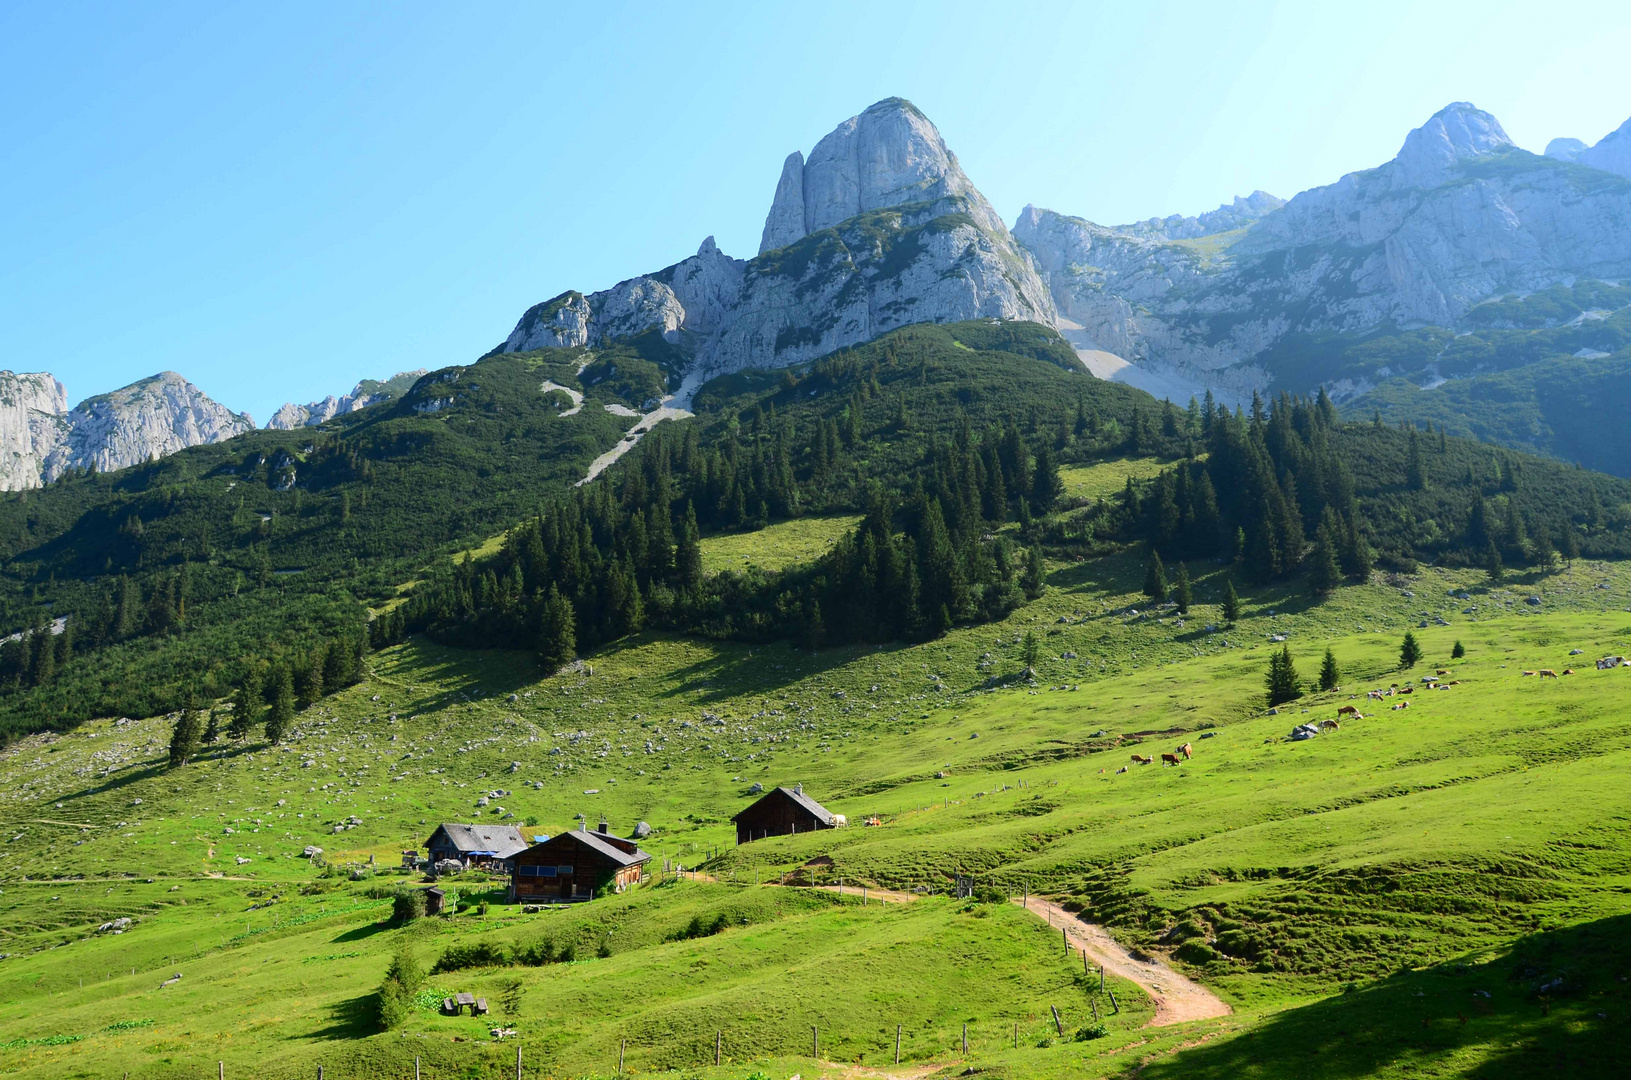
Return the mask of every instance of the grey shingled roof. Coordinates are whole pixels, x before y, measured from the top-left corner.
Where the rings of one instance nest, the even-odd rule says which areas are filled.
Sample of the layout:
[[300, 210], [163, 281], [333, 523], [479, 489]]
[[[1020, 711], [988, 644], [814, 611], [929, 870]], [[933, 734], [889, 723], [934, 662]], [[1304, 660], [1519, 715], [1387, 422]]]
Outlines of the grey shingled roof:
[[530, 846], [518, 826], [478, 825], [443, 823], [438, 828], [444, 831], [456, 849], [462, 852], [491, 851], [498, 858], [504, 858]]
[[782, 793], [808, 812], [824, 823], [830, 825], [833, 821], [834, 815], [809, 796], [800, 791], [782, 786], [776, 788], [733, 817], [733, 820], [776, 792]]
[[[642, 864], [651, 860], [653, 856], [637, 847], [634, 853], [628, 853], [607, 842], [601, 834], [578, 829], [574, 829], [549, 838], [531, 846], [533, 847], [565, 837], [570, 837], [587, 847], [605, 856], [619, 866], [624, 867]], [[523, 852], [510, 853], [510, 859]]]

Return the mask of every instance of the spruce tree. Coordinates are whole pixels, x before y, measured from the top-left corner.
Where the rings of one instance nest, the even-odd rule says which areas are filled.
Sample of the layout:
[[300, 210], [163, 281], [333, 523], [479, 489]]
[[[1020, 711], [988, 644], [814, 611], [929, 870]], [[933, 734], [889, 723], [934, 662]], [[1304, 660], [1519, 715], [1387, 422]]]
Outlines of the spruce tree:
[[1331, 691], [1338, 688], [1340, 680], [1340, 670], [1332, 650], [1328, 647], [1325, 651], [1319, 676], [1319, 686], [1322, 691]]
[[573, 659], [576, 649], [575, 614], [571, 602], [560, 594], [555, 585], [551, 583], [542, 611], [541, 626], [538, 639], [538, 655], [541, 666], [547, 671], [552, 672]]
[[1425, 489], [1426, 482], [1419, 437], [1416, 430], [1412, 427], [1408, 434], [1406, 472], [1407, 484], [1410, 489], [1418, 491]]
[[233, 713], [226, 733], [234, 740], [245, 739], [260, 720], [264, 705], [264, 686], [261, 670], [252, 666], [246, 670], [239, 684], [234, 699]]
[[1466, 651], [1462, 642], [1458, 638], [1453, 646], [1451, 655], [1453, 659], [1460, 659], [1465, 657]]
[[1032, 547], [1027, 550], [1026, 564], [1021, 579], [1021, 587], [1028, 599], [1035, 599], [1041, 596], [1046, 588], [1044, 577], [1044, 565], [1039, 547]]
[[1232, 625], [1238, 620], [1240, 612], [1239, 598], [1231, 578], [1226, 580], [1225, 590], [1221, 606], [1223, 618], [1227, 623]]
[[1151, 548], [1143, 589], [1144, 594], [1158, 603], [1167, 601], [1168, 596], [1168, 587], [1163, 564], [1158, 552]]
[[1401, 668], [1407, 669], [1412, 667], [1422, 659], [1422, 651], [1412, 631], [1407, 631], [1402, 641], [1400, 653], [1400, 664]]
[[1040, 645], [1039, 640], [1033, 630], [1028, 630], [1023, 640], [1021, 650], [1023, 663], [1027, 669], [1034, 670], [1040, 659]]
[[1490, 582], [1499, 584], [1502, 580], [1504, 575], [1504, 568], [1499, 549], [1492, 537], [1486, 544], [1483, 556], [1483, 564]]
[[1327, 520], [1322, 522], [1316, 534], [1315, 546], [1309, 559], [1309, 589], [1316, 597], [1327, 595], [1336, 589], [1342, 577], [1337, 555], [1336, 545], [1329, 522], [1334, 515], [1327, 509]]
[[1035, 514], [1046, 515], [1052, 511], [1056, 503], [1061, 484], [1057, 463], [1051, 448], [1044, 444], [1037, 450], [1032, 482], [1031, 500]]
[[206, 745], [212, 744], [218, 741], [221, 733], [218, 710], [212, 706], [208, 712], [207, 719], [201, 741]]
[[675, 552], [676, 573], [680, 587], [687, 590], [696, 588], [702, 582], [702, 562], [699, 531], [694, 505], [688, 501]]
[[1270, 708], [1296, 699], [1301, 693], [1300, 680], [1289, 652], [1289, 646], [1283, 646], [1279, 652], [1271, 654], [1269, 668], [1266, 680], [1268, 703]]
[[185, 765], [196, 755], [200, 747], [203, 730], [203, 720], [196, 708], [183, 707], [174, 727], [169, 746], [169, 763], [172, 768]]
[[286, 665], [280, 665], [273, 678], [273, 693], [271, 707], [265, 720], [265, 736], [272, 745], [279, 744], [292, 723], [295, 712], [295, 696], [291, 669]]
[[1180, 562], [1174, 595], [1177, 605], [1177, 612], [1181, 615], [1187, 615], [1193, 602], [1193, 597], [1191, 580], [1185, 563]]

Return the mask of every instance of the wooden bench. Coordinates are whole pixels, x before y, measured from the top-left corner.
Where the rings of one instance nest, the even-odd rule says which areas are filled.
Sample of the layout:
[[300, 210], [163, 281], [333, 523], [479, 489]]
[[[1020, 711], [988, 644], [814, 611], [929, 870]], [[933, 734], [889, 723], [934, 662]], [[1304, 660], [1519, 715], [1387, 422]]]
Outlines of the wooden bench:
[[488, 1005], [485, 998], [476, 998], [472, 1005], [472, 1015], [484, 1015], [488, 1013]]
[[442, 1008], [444, 1013], [448, 1013], [455, 1014], [459, 1011], [458, 1006], [453, 998], [447, 998], [443, 1000]]

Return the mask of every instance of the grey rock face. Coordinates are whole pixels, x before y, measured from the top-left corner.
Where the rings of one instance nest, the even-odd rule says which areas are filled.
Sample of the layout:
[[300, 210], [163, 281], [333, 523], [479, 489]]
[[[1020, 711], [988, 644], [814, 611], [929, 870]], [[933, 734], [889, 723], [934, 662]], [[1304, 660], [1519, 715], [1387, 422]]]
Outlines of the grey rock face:
[[46, 373], [18, 374], [0, 371], [0, 490], [23, 490], [51, 482], [67, 471], [91, 468], [107, 472], [165, 456], [186, 447], [220, 441], [254, 428], [253, 419], [220, 406], [176, 373], [164, 372], [114, 392], [89, 398], [68, 411], [62, 384]]
[[1494, 295], [1535, 290], [1582, 276], [1615, 279], [1631, 275], [1631, 185], [1556, 159], [1541, 158], [1514, 147], [1494, 118], [1460, 102], [1447, 107], [1407, 137], [1396, 159], [1303, 193], [1248, 226], [1242, 237], [1213, 248], [1101, 227], [1084, 220], [1027, 208], [1014, 231], [1044, 271], [1058, 308], [1094, 345], [1142, 366], [1236, 393], [1267, 387], [1276, 374], [1265, 354], [1288, 335], [1367, 331], [1386, 324], [1455, 326], [1471, 307]]
[[302, 405], [287, 403], [276, 412], [266, 426], [271, 429], [291, 430], [305, 426], [316, 426], [339, 415], [344, 415], [383, 401], [393, 400], [409, 389], [418, 378], [426, 374], [425, 368], [401, 372], [385, 380], [364, 380], [342, 397], [327, 396], [323, 400]]
[[1115, 232], [1147, 239], [1193, 239], [1246, 227], [1285, 204], [1285, 200], [1258, 190], [1245, 197], [1238, 196], [1214, 210], [1192, 217], [1173, 215], [1163, 218], [1152, 218], [1128, 225], [1114, 227]]
[[501, 351], [600, 343], [653, 330], [691, 354], [692, 371], [700, 375], [799, 362], [911, 323], [989, 317], [1054, 322], [1053, 300], [1027, 255], [965, 175], [931, 123], [914, 106], [891, 98], [848, 120], [819, 143], [807, 160], [797, 152], [787, 159], [766, 221], [760, 256], [747, 262], [727, 257], [709, 236], [692, 258], [593, 294], [568, 293], [526, 311]]
[[1544, 152], [1545, 157], [1572, 162], [1577, 160], [1580, 153], [1586, 149], [1586, 144], [1580, 140], [1573, 138], [1555, 138], [1548, 143]]
[[956, 196], [969, 199], [968, 212], [980, 227], [1000, 232], [1004, 225], [971, 183], [931, 122], [909, 102], [894, 97], [877, 103], [839, 126], [817, 144], [806, 162], [796, 153], [787, 159], [766, 224], [760, 254], [869, 211]]
[[40, 486], [44, 456], [65, 437], [66, 391], [62, 384], [48, 373], [16, 373], [0, 370], [0, 490], [15, 491]]

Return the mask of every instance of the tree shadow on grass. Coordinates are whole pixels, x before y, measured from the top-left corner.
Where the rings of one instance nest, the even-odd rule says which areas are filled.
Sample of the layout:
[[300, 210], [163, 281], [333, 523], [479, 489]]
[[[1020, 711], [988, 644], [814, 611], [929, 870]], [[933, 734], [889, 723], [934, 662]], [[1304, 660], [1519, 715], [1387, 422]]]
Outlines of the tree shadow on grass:
[[387, 922], [375, 922], [356, 927], [341, 934], [332, 939], [334, 943], [364, 940], [378, 934], [392, 929], [394, 924]]
[[1417, 971], [1401, 972], [1312, 1004], [1282, 1012], [1234, 1039], [1185, 1050], [1170, 1058], [1148, 1064], [1139, 1074], [1146, 1080], [1293, 1078], [1297, 1080], [1345, 1080], [1382, 1074], [1458, 1075], [1482, 1080], [1553, 1075], [1575, 1078], [1631, 1076], [1631, 1046], [1621, 1033], [1631, 1009], [1631, 984], [1624, 979], [1631, 960], [1631, 916], [1617, 916], [1566, 929], [1527, 936], [1510, 946]]
[[365, 1038], [379, 1031], [377, 995], [372, 992], [337, 1002], [329, 1009], [328, 1025], [308, 1033], [307, 1038], [330, 1040], [353, 1040]]

